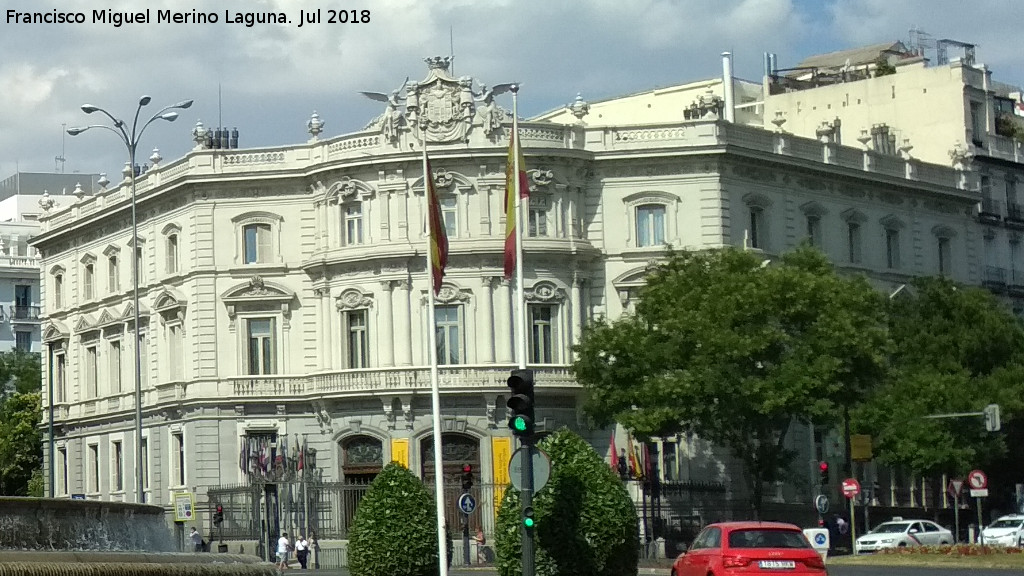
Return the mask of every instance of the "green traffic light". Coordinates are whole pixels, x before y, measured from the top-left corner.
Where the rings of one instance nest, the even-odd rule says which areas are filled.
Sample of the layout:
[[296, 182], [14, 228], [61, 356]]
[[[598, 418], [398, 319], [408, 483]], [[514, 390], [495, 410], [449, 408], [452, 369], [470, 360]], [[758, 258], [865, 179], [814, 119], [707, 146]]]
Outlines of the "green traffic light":
[[521, 432], [525, 432], [527, 429], [527, 424], [526, 419], [521, 416], [516, 416], [513, 421], [513, 426], [516, 431]]
[[525, 528], [533, 528], [535, 524], [534, 518], [528, 517], [523, 520]]

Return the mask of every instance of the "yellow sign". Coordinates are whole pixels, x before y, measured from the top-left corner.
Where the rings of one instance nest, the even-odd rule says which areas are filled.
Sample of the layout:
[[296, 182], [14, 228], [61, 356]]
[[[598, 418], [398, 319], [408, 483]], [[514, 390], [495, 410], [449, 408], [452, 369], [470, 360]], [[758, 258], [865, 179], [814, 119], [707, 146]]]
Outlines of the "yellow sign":
[[869, 435], [851, 435], [850, 438], [852, 460], [860, 462], [866, 462], [873, 460], [872, 447], [872, 437]]
[[173, 494], [173, 499], [175, 514], [174, 522], [189, 522], [194, 520], [194, 513], [195, 509], [194, 494], [190, 492], [178, 492]]
[[505, 488], [509, 483], [508, 468], [512, 453], [512, 439], [507, 437], [492, 437], [492, 470], [494, 486], [493, 507], [496, 516], [501, 504]]
[[402, 464], [404, 467], [409, 468], [409, 441], [406, 437], [405, 439], [391, 439], [391, 460]]

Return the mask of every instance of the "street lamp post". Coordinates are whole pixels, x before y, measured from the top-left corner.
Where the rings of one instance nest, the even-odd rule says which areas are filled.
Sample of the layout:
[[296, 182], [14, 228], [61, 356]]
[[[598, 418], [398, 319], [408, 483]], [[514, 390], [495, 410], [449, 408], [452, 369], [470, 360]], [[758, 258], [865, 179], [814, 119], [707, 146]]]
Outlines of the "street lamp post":
[[140, 330], [138, 232], [136, 205], [136, 155], [138, 142], [146, 128], [157, 119], [172, 122], [177, 119], [178, 113], [170, 110], [189, 108], [193, 103], [191, 99], [163, 108], [151, 117], [139, 129], [139, 116], [142, 108], [151, 102], [151, 96], [142, 96], [139, 100], [130, 131], [125, 121], [116, 118], [104, 109], [86, 103], [80, 107], [87, 114], [99, 112], [108, 117], [114, 126], [97, 124], [67, 129], [67, 133], [72, 136], [76, 136], [92, 128], [102, 128], [114, 133], [126, 147], [129, 154], [129, 161], [131, 184], [131, 214], [133, 258], [133, 268], [134, 355], [135, 413], [135, 456], [136, 478], [136, 502], [145, 503], [144, 485], [144, 464], [142, 454], [142, 408]]

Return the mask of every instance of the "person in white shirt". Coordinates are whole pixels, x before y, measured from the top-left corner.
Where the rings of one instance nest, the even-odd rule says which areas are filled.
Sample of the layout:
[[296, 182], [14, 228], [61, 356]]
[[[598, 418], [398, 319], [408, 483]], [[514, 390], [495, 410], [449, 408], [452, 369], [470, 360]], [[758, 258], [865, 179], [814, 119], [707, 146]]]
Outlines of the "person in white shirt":
[[307, 562], [309, 546], [307, 541], [303, 535], [301, 535], [296, 539], [294, 548], [295, 548], [296, 557], [302, 570], [307, 569]]
[[286, 532], [284, 531], [278, 541], [277, 554], [277, 561], [278, 559], [277, 567], [283, 570], [288, 568], [287, 562], [288, 562], [289, 549], [292, 547]]

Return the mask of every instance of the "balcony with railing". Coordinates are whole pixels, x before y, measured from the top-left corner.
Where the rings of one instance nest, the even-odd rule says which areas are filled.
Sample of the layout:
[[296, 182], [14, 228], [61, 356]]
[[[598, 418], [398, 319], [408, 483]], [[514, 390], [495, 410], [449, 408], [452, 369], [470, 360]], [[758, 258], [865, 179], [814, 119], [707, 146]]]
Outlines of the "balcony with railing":
[[15, 305], [8, 308], [9, 315], [8, 316], [12, 322], [26, 322], [31, 323], [38, 322], [41, 311], [41, 306]]
[[1007, 283], [1007, 270], [1000, 267], [990, 266], [986, 266], [984, 270], [982, 285], [994, 291], [1001, 291], [1005, 290]]

